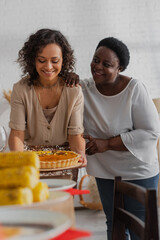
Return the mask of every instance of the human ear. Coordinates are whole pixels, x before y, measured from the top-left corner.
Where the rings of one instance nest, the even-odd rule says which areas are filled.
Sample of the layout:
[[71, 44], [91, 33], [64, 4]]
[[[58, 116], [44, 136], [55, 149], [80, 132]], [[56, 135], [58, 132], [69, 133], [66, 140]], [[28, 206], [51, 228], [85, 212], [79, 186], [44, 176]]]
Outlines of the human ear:
[[118, 66], [120, 67], [118, 68], [119, 72], [122, 72], [124, 68], [122, 66]]

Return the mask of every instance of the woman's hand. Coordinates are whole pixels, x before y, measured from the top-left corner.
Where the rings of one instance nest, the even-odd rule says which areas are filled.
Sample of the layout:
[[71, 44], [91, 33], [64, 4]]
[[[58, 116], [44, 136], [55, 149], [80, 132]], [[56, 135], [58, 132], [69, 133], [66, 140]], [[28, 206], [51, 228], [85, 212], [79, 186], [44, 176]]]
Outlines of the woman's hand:
[[83, 164], [79, 167], [82, 168], [87, 166], [87, 162], [86, 155], [84, 154], [85, 153], [80, 151], [79, 154], [81, 155], [80, 162]]
[[78, 86], [79, 84], [79, 80], [80, 82], [79, 77], [79, 75], [75, 74], [77, 73], [69, 72], [67, 75], [66, 79], [65, 80], [67, 86], [70, 87]]
[[108, 139], [104, 139], [92, 138], [94, 137], [87, 135], [82, 136], [90, 141], [86, 143], [86, 154], [91, 155], [98, 153], [102, 153], [109, 150], [116, 151], [128, 151], [128, 150], [124, 144], [120, 136], [116, 136]]
[[92, 155], [97, 153], [101, 153], [104, 152], [108, 150], [108, 140], [102, 139], [93, 138], [93, 137], [88, 135], [84, 135], [83, 137], [88, 140], [90, 141], [86, 143], [86, 154], [88, 155]]
[[78, 134], [80, 135], [68, 135], [68, 139], [70, 147], [71, 150], [76, 152], [80, 154], [81, 155], [80, 162], [82, 162], [82, 163], [81, 167], [85, 167], [87, 165], [87, 161], [85, 153], [85, 141], [83, 137], [82, 138], [82, 134]]

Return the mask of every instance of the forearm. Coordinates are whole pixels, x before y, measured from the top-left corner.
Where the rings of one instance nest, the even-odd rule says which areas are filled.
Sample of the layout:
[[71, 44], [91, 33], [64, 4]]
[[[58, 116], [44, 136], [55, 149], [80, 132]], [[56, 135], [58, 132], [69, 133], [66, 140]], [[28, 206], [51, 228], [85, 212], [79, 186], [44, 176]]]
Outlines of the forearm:
[[128, 150], [123, 143], [123, 142], [120, 136], [118, 136], [108, 139], [102, 139], [94, 138], [91, 136], [84, 136], [85, 138], [89, 140], [86, 145], [86, 152], [89, 156], [90, 155], [98, 153], [102, 153], [105, 152], [109, 150], [116, 151], [128, 151]]
[[71, 150], [76, 152], [80, 154], [82, 157], [81, 161], [82, 163], [82, 167], [85, 167], [87, 163], [87, 161], [85, 151], [85, 142], [84, 138], [80, 135], [69, 135], [68, 138], [69, 143], [70, 147]]
[[8, 142], [10, 150], [11, 151], [24, 151], [24, 131], [19, 131], [11, 129], [11, 131]]
[[128, 151], [128, 150], [125, 146], [120, 136], [116, 136], [116, 137], [111, 138], [107, 140], [108, 142], [107, 150], [120, 151]]
[[84, 138], [80, 135], [69, 135], [68, 138], [69, 143], [70, 147], [71, 150], [77, 152], [77, 153], [81, 153], [81, 151], [84, 155], [85, 153], [85, 142]]

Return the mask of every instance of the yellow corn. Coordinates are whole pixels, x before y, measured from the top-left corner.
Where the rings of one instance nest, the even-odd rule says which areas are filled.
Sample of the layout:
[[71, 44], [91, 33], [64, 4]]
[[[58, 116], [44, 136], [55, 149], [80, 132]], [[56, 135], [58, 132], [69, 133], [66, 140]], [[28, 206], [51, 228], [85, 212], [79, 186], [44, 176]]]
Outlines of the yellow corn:
[[5, 168], [0, 169], [0, 188], [4, 188], [21, 187], [25, 187], [34, 188], [37, 184], [39, 180], [39, 173], [38, 169], [37, 169], [32, 166], [22, 166], [24, 167], [10, 168]]
[[35, 189], [34, 187], [32, 191], [33, 193], [33, 201], [36, 202], [41, 202], [46, 200], [47, 198], [48, 200], [49, 194], [48, 185], [46, 183], [40, 182], [35, 186]]
[[2, 153], [1, 151], [0, 156], [0, 168], [18, 167], [22, 166], [26, 166], [30, 165], [36, 167], [34, 168], [38, 168], [40, 167], [40, 163], [38, 155], [34, 152], [6, 152]]
[[15, 188], [11, 189], [0, 189], [0, 205], [5, 205], [22, 204], [31, 204], [33, 200], [33, 197], [32, 190], [28, 188]]

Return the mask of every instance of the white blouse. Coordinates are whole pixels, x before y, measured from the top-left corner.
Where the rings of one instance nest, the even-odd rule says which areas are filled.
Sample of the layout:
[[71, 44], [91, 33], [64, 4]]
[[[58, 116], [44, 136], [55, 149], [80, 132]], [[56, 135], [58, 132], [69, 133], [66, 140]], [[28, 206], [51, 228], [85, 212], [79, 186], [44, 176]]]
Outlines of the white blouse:
[[154, 104], [144, 84], [134, 79], [131, 80], [123, 91], [113, 96], [104, 96], [98, 91], [93, 80], [89, 79], [81, 82], [85, 101], [84, 118], [84, 123], [85, 133], [97, 138], [107, 139], [116, 136], [120, 135], [122, 140], [128, 151], [112, 151], [110, 150], [103, 153], [99, 153], [91, 156], [87, 156], [88, 161], [87, 170], [90, 175], [101, 178], [112, 179], [116, 176], [122, 176], [122, 178], [128, 180], [149, 178], [159, 173], [159, 166], [156, 145], [157, 147], [157, 140], [160, 135], [160, 123], [158, 114]]

